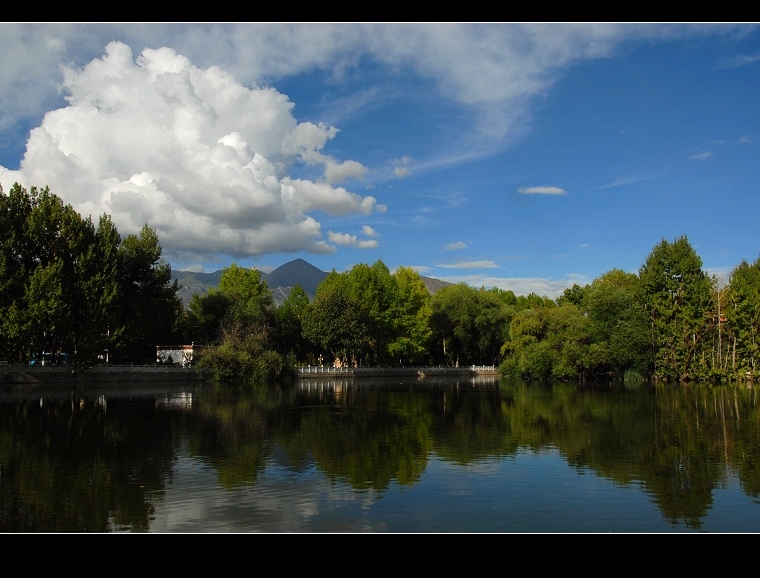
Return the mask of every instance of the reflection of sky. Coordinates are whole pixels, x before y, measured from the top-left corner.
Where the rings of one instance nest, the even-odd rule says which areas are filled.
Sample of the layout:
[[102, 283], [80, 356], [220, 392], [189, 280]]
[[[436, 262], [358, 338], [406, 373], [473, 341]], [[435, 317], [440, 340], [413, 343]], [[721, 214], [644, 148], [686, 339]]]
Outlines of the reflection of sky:
[[[666, 521], [645, 490], [637, 484], [624, 486], [597, 476], [592, 471], [570, 467], [556, 451], [542, 452], [521, 451], [504, 459], [486, 460], [470, 465], [456, 465], [431, 456], [419, 481], [409, 487], [393, 483], [385, 490], [355, 490], [345, 483], [331, 483], [310, 463], [301, 464], [298, 469], [270, 461], [254, 485], [228, 490], [219, 485], [215, 471], [207, 465], [184, 456], [177, 462], [173, 479], [157, 505], [151, 532], [283, 532], [287, 533], [374, 532], [410, 532], [529, 533], [574, 532], [595, 533], [688, 532], [684, 525], [675, 526]], [[738, 531], [746, 531], [747, 516], [760, 516], [760, 505], [743, 495], [735, 482], [726, 489], [715, 490], [715, 503], [700, 531], [737, 531], [736, 515], [743, 517]]]
[[[254, 485], [227, 490], [218, 484], [216, 474], [211, 468], [196, 461], [184, 458], [178, 462], [172, 485], [165, 490], [165, 499], [157, 505], [151, 532], [191, 532], [362, 532], [375, 530], [360, 523], [351, 523], [351, 512], [361, 512], [366, 505], [368, 496], [354, 491], [346, 484], [331, 484], [313, 466], [297, 472], [274, 465], [269, 465]], [[321, 512], [328, 512], [327, 520], [321, 520]], [[313, 520], [318, 521], [316, 528]]]

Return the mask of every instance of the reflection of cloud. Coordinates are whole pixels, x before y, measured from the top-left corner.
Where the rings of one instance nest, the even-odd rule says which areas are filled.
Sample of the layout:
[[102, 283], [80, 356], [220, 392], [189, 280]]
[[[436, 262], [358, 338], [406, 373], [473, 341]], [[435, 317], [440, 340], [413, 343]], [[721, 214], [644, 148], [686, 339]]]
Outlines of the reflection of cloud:
[[[245, 486], [230, 490], [221, 486], [217, 471], [195, 458], [191, 460], [183, 456], [178, 459], [171, 481], [163, 493], [163, 499], [156, 501], [150, 527], [151, 533], [184, 533], [203, 532], [226, 533], [259, 532], [304, 532], [315, 527], [320, 528], [320, 518], [323, 514], [326, 496], [332, 501], [338, 500], [346, 507], [361, 510], [368, 500], [377, 500], [373, 493], [335, 492], [335, 482], [320, 476], [295, 477], [285, 468], [269, 464], [264, 473], [255, 483], [255, 491]], [[367, 526], [357, 515], [358, 522], [345, 527], [346, 531], [367, 532], [383, 530]], [[285, 476], [288, 480], [288, 489], [284, 492], [282, 486]], [[315, 467], [312, 462], [303, 466]]]
[[565, 195], [566, 191], [561, 188], [553, 186], [534, 186], [532, 187], [525, 187], [518, 189], [518, 194], [530, 195], [534, 194], [543, 195]]

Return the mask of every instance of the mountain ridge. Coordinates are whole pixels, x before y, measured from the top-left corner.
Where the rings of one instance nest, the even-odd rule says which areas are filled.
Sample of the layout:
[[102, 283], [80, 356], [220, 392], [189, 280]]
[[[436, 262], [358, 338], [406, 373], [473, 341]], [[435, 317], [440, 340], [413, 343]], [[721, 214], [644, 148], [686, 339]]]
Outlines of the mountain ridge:
[[[261, 278], [266, 281], [272, 293], [275, 304], [279, 306], [283, 303], [294, 286], [299, 283], [310, 299], [313, 300], [318, 286], [329, 273], [319, 269], [303, 259], [299, 258], [288, 262], [268, 273], [260, 272]], [[211, 289], [218, 287], [221, 276], [222, 270], [206, 273], [178, 270], [172, 270], [172, 281], [177, 281], [179, 286], [178, 294], [184, 306], [188, 307], [194, 295], [198, 294], [205, 295]], [[431, 295], [440, 289], [453, 284], [441, 280], [420, 275]]]

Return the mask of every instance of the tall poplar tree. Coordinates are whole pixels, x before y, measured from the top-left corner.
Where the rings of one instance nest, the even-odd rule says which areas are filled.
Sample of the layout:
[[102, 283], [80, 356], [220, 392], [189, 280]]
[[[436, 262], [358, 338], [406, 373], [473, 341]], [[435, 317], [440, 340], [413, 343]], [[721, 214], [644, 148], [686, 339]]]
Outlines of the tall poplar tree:
[[401, 364], [419, 364], [426, 360], [429, 354], [429, 349], [432, 344], [432, 329], [430, 325], [430, 317], [432, 313], [430, 294], [424, 282], [418, 273], [409, 267], [399, 267], [392, 276], [395, 282], [395, 294], [391, 309], [392, 339], [388, 346], [388, 352], [390, 359], [394, 361], [398, 359]]
[[274, 341], [279, 352], [283, 354], [293, 353], [298, 361], [304, 362], [309, 351], [309, 341], [304, 338], [302, 331], [303, 318], [310, 303], [310, 300], [306, 292], [300, 284], [296, 284], [281, 305], [274, 310]]
[[138, 363], [155, 362], [155, 345], [170, 343], [174, 338], [175, 325], [182, 311], [182, 304], [178, 294], [178, 281], [172, 281], [171, 266], [162, 258], [162, 249], [156, 232], [145, 224], [139, 234], [128, 235], [120, 244], [118, 252], [120, 292], [120, 316], [117, 321], [116, 336], [110, 328], [112, 338], [120, 347], [118, 360]]

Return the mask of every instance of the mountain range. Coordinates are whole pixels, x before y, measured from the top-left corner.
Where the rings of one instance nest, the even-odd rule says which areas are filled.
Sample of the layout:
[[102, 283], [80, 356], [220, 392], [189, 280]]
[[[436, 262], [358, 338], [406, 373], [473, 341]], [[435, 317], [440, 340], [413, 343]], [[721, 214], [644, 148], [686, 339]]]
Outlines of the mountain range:
[[[282, 265], [269, 273], [260, 273], [262, 280], [265, 280], [273, 295], [274, 302], [278, 306], [282, 304], [296, 284], [300, 284], [310, 299], [314, 298], [318, 286], [329, 273], [321, 270], [302, 259], [297, 259]], [[172, 271], [172, 281], [177, 280], [179, 287], [178, 294], [186, 308], [195, 294], [206, 294], [210, 289], [218, 287], [222, 270], [209, 273], [201, 273], [189, 271]], [[433, 294], [440, 289], [452, 284], [438, 279], [421, 276], [429, 292]]]

